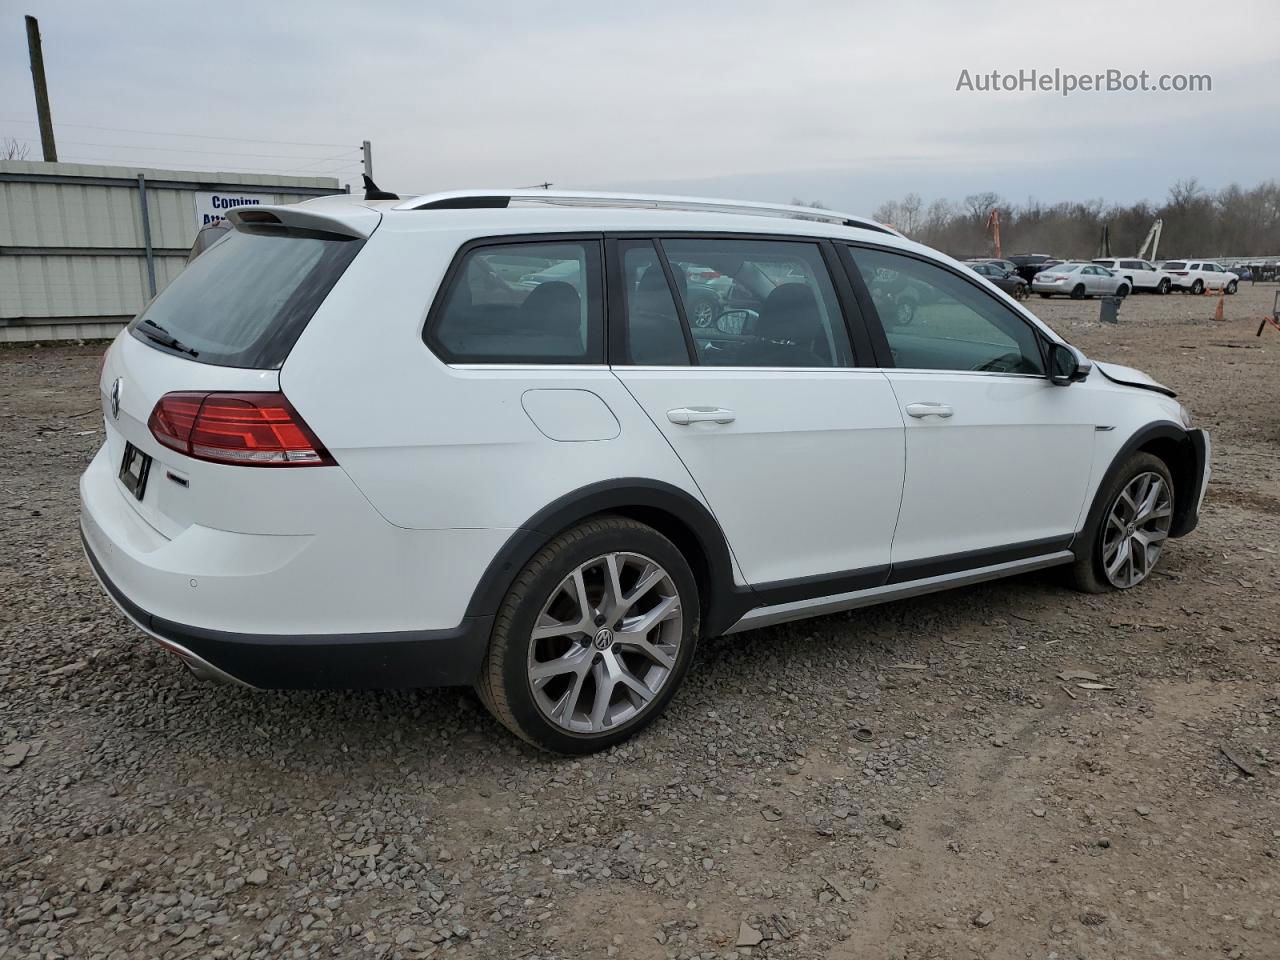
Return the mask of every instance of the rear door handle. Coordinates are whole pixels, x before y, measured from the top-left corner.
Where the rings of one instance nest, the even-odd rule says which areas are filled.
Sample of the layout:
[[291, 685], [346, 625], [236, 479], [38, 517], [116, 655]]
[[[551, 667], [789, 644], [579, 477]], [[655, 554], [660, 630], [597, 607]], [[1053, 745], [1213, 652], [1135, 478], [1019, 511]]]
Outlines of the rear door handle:
[[667, 417], [672, 424], [685, 425], [700, 422], [712, 422], [722, 424], [732, 423], [736, 418], [734, 411], [725, 408], [713, 407], [695, 406], [677, 408], [667, 411]]
[[906, 405], [905, 409], [908, 415], [917, 419], [934, 416], [944, 419], [953, 416], [954, 410], [950, 405], [934, 402], [919, 402]]

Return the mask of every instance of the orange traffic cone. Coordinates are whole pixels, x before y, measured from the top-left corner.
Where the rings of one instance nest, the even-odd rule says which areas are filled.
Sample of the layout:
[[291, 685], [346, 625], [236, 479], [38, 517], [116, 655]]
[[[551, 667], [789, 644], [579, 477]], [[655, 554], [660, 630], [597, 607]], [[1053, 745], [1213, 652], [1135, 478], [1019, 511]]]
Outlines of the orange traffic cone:
[[1217, 322], [1222, 322], [1224, 319], [1224, 304], [1225, 294], [1220, 294], [1218, 302], [1215, 310], [1213, 319]]

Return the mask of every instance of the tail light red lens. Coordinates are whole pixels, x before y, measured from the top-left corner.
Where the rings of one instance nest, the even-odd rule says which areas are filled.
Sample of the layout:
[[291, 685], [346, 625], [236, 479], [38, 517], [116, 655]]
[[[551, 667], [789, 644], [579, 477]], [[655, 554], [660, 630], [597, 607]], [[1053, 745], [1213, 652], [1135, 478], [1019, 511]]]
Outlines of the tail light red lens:
[[159, 400], [149, 419], [148, 425], [153, 435], [162, 444], [193, 458], [219, 463], [252, 466], [335, 466], [334, 460], [282, 393], [210, 393], [176, 392], [167, 394]]

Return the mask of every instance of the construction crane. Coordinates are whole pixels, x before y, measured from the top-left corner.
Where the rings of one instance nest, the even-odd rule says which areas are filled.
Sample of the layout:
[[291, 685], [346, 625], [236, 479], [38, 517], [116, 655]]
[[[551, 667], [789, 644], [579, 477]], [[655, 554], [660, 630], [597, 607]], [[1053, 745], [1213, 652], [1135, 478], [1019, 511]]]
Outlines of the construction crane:
[[1163, 219], [1156, 219], [1150, 229], [1137, 254], [1137, 259], [1144, 260], [1148, 259], [1146, 255], [1148, 247], [1150, 247], [1150, 261], [1155, 262], [1157, 258], [1157, 253], [1163, 226]]
[[986, 223], [985, 228], [992, 236], [994, 251], [994, 255], [996, 259], [1003, 259], [1000, 230], [1000, 225], [1001, 221], [998, 209], [993, 208], [990, 213]]

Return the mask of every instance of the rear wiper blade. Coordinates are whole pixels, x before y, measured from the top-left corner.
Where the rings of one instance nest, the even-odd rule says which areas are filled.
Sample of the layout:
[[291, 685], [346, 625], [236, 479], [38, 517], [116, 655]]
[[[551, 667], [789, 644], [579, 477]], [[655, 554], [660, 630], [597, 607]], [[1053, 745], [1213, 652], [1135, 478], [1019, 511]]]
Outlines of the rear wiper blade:
[[173, 336], [162, 326], [148, 318], [143, 320], [139, 326], [150, 327], [150, 330], [143, 329], [143, 334], [153, 341], [176, 351], [187, 354], [193, 357], [198, 357], [198, 351], [184, 344], [180, 340]]

